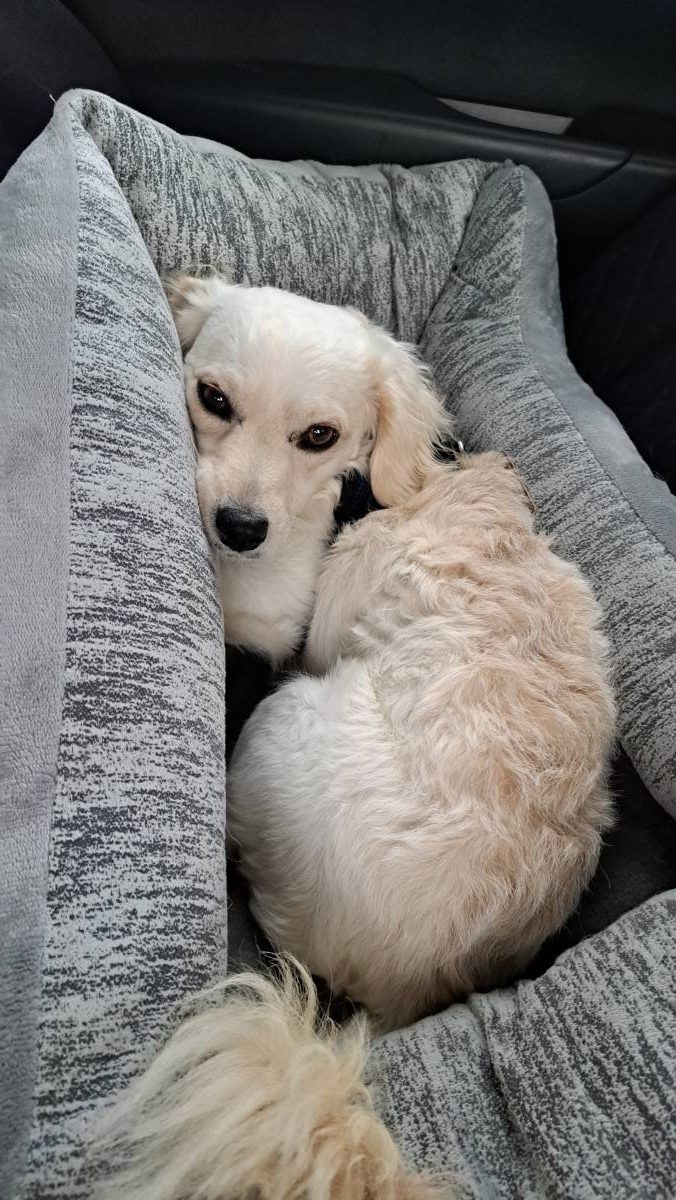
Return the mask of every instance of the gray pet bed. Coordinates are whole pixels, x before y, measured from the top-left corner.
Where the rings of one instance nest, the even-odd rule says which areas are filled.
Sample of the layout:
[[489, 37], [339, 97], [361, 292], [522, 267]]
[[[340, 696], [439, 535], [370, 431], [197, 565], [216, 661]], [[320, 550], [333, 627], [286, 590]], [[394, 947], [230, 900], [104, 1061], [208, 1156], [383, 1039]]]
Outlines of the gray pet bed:
[[[390, 166], [357, 170], [251, 162], [221, 147], [184, 138], [95, 93], [70, 93], [57, 104], [52, 123], [0, 186], [0, 369], [3, 441], [2, 679], [3, 683], [0, 1034], [0, 1195], [40, 1199], [91, 1194], [82, 1154], [91, 1117], [139, 1067], [170, 1026], [180, 999], [226, 970], [224, 822], [224, 656], [212, 569], [195, 502], [191, 437], [183, 400], [180, 352], [157, 272], [217, 263], [237, 280], [280, 285], [323, 301], [354, 304], [401, 337], [420, 343], [469, 447], [501, 447], [515, 459], [560, 550], [583, 566], [605, 608], [615, 659], [622, 744], [654, 796], [676, 816], [676, 501], [649, 471], [609, 411], [578, 379], [566, 359], [561, 329], [552, 218], [543, 188], [525, 168], [468, 161], [408, 170]], [[369, 1063], [376, 1101], [404, 1151], [418, 1166], [454, 1172], [470, 1197], [666, 1197], [673, 1194], [675, 1044], [676, 897], [662, 894], [559, 959], [542, 978], [471, 1000], [376, 1043]]]

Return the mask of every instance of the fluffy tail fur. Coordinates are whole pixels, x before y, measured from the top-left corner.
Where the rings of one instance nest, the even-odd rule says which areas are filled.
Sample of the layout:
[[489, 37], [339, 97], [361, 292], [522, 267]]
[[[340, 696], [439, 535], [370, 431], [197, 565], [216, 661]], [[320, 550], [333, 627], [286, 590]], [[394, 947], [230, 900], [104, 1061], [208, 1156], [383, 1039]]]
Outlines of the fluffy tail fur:
[[317, 996], [311, 977], [300, 965], [283, 963], [278, 982], [251, 973], [234, 976], [222, 986], [223, 1005], [206, 1009], [183, 1024], [114, 1111], [101, 1138], [106, 1160], [119, 1164], [101, 1187], [101, 1197], [131, 1200], [424, 1200], [440, 1194], [437, 1188], [407, 1171], [392, 1139], [373, 1109], [362, 1077], [368, 1041], [366, 1020], [354, 1019], [344, 1030], [318, 1018]]

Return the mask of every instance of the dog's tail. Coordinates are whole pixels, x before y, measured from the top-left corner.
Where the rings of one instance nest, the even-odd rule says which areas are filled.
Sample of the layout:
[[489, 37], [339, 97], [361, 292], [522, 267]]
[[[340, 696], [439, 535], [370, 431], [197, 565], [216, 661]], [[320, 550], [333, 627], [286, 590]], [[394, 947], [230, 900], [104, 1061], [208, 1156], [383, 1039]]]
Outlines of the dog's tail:
[[363, 1076], [368, 1040], [366, 1021], [356, 1017], [343, 1029], [319, 1019], [316, 990], [309, 974], [297, 964], [282, 963], [278, 981], [254, 974], [235, 975], [222, 986], [222, 1003], [186, 1020], [114, 1110], [101, 1137], [105, 1160], [113, 1165], [100, 1189], [101, 1197], [131, 1200], [425, 1200], [442, 1194], [436, 1186], [408, 1172], [391, 1137], [373, 1109]]

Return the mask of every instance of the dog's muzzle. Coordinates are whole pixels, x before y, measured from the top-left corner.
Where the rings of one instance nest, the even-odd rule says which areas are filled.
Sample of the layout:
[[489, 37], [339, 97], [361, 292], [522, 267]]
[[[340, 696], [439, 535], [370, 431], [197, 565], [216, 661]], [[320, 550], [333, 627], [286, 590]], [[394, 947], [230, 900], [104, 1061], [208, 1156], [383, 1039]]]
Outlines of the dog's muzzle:
[[220, 505], [215, 514], [214, 523], [220, 542], [230, 550], [240, 553], [256, 549], [265, 541], [268, 532], [269, 522], [260, 510], [245, 508], [235, 504]]

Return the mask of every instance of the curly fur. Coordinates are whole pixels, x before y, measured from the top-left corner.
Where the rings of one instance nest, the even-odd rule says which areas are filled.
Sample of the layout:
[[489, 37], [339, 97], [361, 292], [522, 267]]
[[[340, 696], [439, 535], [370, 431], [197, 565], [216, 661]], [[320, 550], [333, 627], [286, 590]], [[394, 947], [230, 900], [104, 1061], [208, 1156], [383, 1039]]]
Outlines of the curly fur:
[[250, 973], [231, 978], [218, 989], [221, 1006], [210, 1006], [184, 1023], [129, 1092], [104, 1129], [97, 1149], [118, 1167], [97, 1189], [100, 1200], [355, 1200], [432, 1200], [442, 1194], [436, 1186], [408, 1172], [390, 1135], [375, 1114], [362, 1076], [368, 1040], [365, 1020], [356, 1019], [343, 1031], [318, 1016], [316, 991], [308, 972], [296, 963], [281, 962], [278, 982]]
[[339, 537], [322, 570], [304, 661], [310, 674], [294, 678], [258, 707], [242, 733], [229, 771], [228, 828], [252, 891], [254, 914], [272, 941], [368, 1008], [387, 1027], [401, 1025], [478, 987], [489, 987], [525, 967], [542, 943], [568, 917], [597, 864], [602, 834], [612, 815], [605, 781], [615, 720], [598, 605], [577, 569], [554, 555], [545, 536], [534, 533], [530, 502], [509, 462], [498, 453], [464, 457], [457, 467], [432, 466], [419, 493], [398, 507], [372, 514]]

